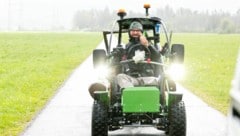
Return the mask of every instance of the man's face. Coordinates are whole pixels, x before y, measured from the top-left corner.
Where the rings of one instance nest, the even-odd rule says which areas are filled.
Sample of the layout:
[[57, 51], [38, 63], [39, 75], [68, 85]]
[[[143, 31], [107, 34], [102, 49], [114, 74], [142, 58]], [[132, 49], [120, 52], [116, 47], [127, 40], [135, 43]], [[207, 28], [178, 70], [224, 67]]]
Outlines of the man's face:
[[140, 37], [142, 33], [141, 34], [141, 30], [137, 29], [133, 29], [129, 31], [131, 32], [130, 33], [131, 37], [135, 38], [139, 38]]

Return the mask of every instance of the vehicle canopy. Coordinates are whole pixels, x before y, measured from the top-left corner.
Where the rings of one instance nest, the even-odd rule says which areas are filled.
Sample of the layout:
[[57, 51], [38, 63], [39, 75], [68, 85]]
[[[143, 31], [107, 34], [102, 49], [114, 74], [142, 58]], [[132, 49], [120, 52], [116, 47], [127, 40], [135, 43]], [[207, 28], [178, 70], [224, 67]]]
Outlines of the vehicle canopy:
[[[118, 30], [104, 31], [103, 32], [105, 44], [107, 52], [109, 54], [111, 49], [112, 35], [116, 33], [118, 34], [118, 38], [117, 47], [121, 47], [121, 45], [123, 40], [122, 35], [123, 33], [127, 33], [129, 32], [129, 28], [132, 22], [136, 21], [141, 23], [143, 27], [143, 32], [144, 34], [147, 38], [154, 46], [157, 50], [159, 47], [158, 47], [160, 40], [160, 32], [162, 28], [166, 39], [166, 44], [167, 42], [169, 46], [170, 45], [169, 41], [170, 42], [167, 30], [164, 23], [160, 18], [156, 17], [151, 17], [145, 16], [147, 17], [141, 17], [125, 18], [123, 17], [127, 14], [123, 11], [120, 11], [123, 13], [118, 13], [118, 14], [120, 17], [120, 19], [115, 22], [113, 27], [114, 29], [117, 22], [118, 26]], [[108, 40], [107, 35], [111, 33], [110, 40]]]

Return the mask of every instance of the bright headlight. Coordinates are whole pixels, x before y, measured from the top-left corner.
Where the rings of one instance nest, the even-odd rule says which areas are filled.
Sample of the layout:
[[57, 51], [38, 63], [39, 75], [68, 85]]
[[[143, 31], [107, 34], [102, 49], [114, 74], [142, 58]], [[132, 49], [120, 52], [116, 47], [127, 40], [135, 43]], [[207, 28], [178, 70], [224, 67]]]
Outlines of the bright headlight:
[[175, 80], [179, 80], [183, 79], [183, 78], [185, 74], [185, 69], [183, 65], [181, 64], [172, 64], [167, 71], [167, 73], [171, 78]]
[[99, 78], [107, 78], [109, 76], [110, 72], [109, 68], [105, 65], [101, 65], [103, 66], [98, 66], [95, 70], [95, 75]]

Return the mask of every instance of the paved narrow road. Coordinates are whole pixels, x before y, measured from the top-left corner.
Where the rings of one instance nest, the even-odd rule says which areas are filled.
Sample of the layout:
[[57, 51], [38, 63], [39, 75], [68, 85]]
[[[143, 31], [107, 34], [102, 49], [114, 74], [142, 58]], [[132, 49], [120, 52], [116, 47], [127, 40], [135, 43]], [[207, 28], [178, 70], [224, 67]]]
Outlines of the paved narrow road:
[[[57, 93], [41, 112], [36, 117], [29, 125], [29, 127], [20, 135], [25, 136], [91, 136], [91, 119], [92, 103], [93, 101], [88, 92], [88, 87], [90, 83], [94, 82], [94, 80], [91, 76], [93, 72], [92, 65], [92, 58], [91, 56], [73, 72], [69, 78], [62, 86]], [[179, 85], [178, 84], [178, 89], [184, 93], [184, 100], [186, 105], [187, 115], [187, 136], [226, 136], [226, 117], [217, 111], [210, 107], [200, 99]], [[164, 133], [153, 128], [123, 128], [125, 129], [114, 131], [109, 133], [110, 136], [127, 136], [131, 135], [144, 136], [146, 135], [151, 136], [165, 136]]]

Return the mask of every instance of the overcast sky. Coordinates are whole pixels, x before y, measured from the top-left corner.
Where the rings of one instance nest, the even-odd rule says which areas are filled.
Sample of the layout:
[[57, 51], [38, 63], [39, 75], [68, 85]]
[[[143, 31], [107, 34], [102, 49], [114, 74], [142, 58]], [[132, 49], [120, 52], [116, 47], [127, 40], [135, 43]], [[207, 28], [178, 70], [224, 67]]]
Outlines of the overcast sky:
[[174, 9], [183, 8], [189, 8], [189, 9], [201, 12], [208, 11], [222, 11], [229, 12], [233, 14], [240, 8], [240, 0], [0, 0], [0, 28], [13, 27], [18, 25], [24, 26], [39, 27], [39, 23], [43, 27], [51, 27], [51, 24], [57, 24], [62, 25], [65, 27], [71, 27], [71, 23], [73, 15], [77, 10], [86, 9], [103, 9], [107, 7], [111, 10], [116, 11], [120, 8], [123, 8], [127, 11], [132, 10], [140, 12], [144, 12], [143, 8], [143, 4], [148, 3], [152, 5], [150, 11], [158, 8], [162, 8], [168, 5]]

